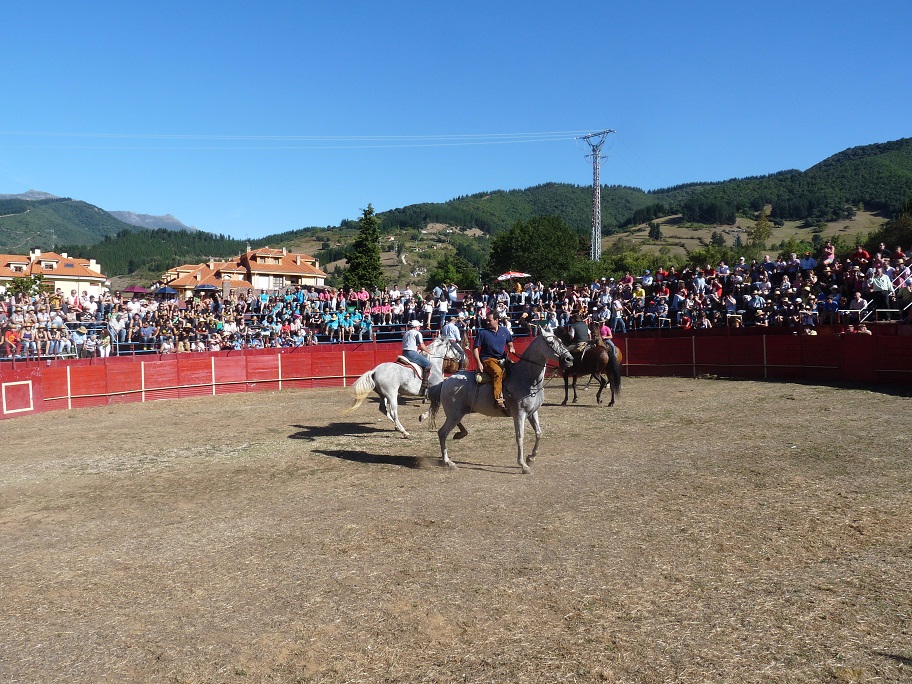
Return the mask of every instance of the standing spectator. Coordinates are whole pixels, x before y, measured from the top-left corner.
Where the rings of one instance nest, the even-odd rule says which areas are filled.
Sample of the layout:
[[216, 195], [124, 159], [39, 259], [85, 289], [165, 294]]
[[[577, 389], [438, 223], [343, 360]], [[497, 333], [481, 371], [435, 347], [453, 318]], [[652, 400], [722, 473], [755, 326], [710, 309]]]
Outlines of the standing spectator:
[[83, 358], [85, 355], [85, 345], [87, 337], [87, 328], [83, 325], [79, 325], [70, 335], [70, 339], [77, 358]]

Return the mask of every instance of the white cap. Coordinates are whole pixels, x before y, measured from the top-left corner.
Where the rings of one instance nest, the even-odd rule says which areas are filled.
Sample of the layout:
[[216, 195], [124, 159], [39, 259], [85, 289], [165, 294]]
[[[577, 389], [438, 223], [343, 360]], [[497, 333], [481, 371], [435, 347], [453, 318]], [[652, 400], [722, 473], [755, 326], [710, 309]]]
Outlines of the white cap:
[[415, 328], [420, 328], [422, 324], [421, 323], [421, 322], [416, 319], [414, 319], [410, 321], [410, 327]]

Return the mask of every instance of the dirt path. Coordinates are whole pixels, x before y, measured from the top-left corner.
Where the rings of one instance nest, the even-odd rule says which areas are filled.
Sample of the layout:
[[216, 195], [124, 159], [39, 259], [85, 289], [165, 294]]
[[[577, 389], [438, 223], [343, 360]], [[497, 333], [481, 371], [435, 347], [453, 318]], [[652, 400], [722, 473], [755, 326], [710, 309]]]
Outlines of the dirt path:
[[415, 403], [401, 411], [414, 439], [402, 440], [372, 403], [345, 417], [351, 390], [284, 391], [51, 413], [0, 423], [0, 682], [731, 682], [908, 681], [912, 676], [912, 399], [869, 392], [781, 383], [632, 379], [617, 408], [594, 408], [592, 391], [575, 407], [555, 407], [559, 392], [551, 387], [542, 416], [546, 440], [532, 476], [519, 475], [509, 422], [470, 417], [470, 436], [450, 449], [461, 469], [453, 474], [438, 465], [436, 435], [419, 427]]

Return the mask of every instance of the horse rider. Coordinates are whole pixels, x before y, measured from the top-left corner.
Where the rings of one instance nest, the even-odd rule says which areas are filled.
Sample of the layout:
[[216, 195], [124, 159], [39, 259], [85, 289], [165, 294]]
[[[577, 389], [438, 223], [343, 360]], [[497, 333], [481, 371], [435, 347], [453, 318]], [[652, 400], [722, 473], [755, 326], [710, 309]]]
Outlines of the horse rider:
[[568, 336], [571, 342], [567, 349], [573, 353], [583, 353], [590, 341], [591, 337], [589, 328], [583, 316], [579, 312], [572, 315], [572, 322], [568, 327]]
[[408, 328], [403, 337], [402, 348], [402, 356], [418, 365], [422, 368], [422, 383], [419, 394], [424, 395], [427, 391], [431, 366], [430, 360], [426, 357], [421, 355], [419, 351], [429, 352], [428, 347], [424, 344], [422, 335], [420, 331], [421, 326], [421, 322], [417, 320], [411, 320]]
[[461, 344], [462, 334], [456, 323], [456, 316], [450, 315], [446, 318], [446, 322], [441, 331], [441, 336], [447, 339], [449, 339], [459, 344]]
[[512, 333], [505, 327], [499, 325], [498, 315], [494, 312], [489, 312], [486, 317], [487, 328], [479, 330], [473, 348], [473, 354], [475, 358], [477, 368], [482, 369], [492, 378], [494, 397], [496, 405], [506, 413], [507, 411], [502, 395], [503, 379], [504, 372], [501, 363], [507, 356], [506, 351], [516, 355]]

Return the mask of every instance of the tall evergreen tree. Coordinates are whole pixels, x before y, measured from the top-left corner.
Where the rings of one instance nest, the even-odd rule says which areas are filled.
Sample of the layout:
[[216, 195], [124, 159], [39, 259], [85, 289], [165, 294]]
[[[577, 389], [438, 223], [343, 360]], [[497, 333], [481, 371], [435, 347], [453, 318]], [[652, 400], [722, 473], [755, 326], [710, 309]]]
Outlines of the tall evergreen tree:
[[372, 205], [368, 204], [367, 208], [362, 210], [362, 214], [358, 221], [359, 231], [348, 256], [348, 268], [343, 274], [342, 279], [345, 286], [354, 289], [366, 288], [372, 290], [386, 284], [382, 269], [380, 243], [380, 219], [376, 217]]

